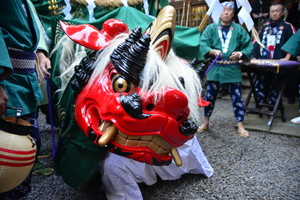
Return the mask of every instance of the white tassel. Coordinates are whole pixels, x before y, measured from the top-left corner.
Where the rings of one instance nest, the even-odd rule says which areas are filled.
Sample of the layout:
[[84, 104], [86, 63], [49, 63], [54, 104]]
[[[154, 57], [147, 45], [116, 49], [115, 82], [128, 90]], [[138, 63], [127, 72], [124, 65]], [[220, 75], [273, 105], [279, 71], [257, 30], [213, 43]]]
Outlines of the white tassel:
[[143, 0], [143, 5], [145, 12], [146, 15], [149, 15], [149, 7], [148, 0]]
[[87, 4], [88, 3], [87, 7], [89, 14], [89, 22], [91, 22], [95, 21], [94, 14], [94, 9], [96, 6], [94, 2], [94, 0], [86, 0]]
[[128, 3], [127, 0], [121, 0], [122, 4], [126, 7], [128, 7]]
[[67, 20], [68, 20], [72, 19], [72, 15], [70, 14], [71, 10], [70, 0], [65, 0], [66, 7], [61, 11], [64, 13], [66, 21]]

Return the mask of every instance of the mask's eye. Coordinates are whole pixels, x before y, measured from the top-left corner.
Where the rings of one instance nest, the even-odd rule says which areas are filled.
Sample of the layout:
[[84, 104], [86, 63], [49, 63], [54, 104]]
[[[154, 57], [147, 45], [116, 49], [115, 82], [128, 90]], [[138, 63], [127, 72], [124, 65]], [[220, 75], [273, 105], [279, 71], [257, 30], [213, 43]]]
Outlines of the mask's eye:
[[126, 78], [118, 74], [117, 74], [113, 76], [112, 81], [114, 91], [120, 93], [134, 93], [135, 91], [135, 85], [129, 81], [126, 80]]

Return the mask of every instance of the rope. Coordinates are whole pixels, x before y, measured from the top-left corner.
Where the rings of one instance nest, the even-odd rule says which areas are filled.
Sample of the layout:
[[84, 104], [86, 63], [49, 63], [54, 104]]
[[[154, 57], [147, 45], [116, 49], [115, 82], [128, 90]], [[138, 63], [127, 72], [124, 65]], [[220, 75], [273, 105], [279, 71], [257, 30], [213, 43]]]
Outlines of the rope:
[[50, 91], [50, 79], [48, 75], [46, 78], [47, 87], [46, 91], [47, 89], [48, 105], [49, 117], [51, 128], [52, 144], [52, 158], [54, 159], [56, 154], [56, 150], [55, 135], [54, 127], [53, 122], [52, 107]]
[[[123, 4], [121, 0], [94, 0], [94, 1], [97, 6], [106, 7], [119, 7], [123, 6]], [[133, 5], [137, 5], [143, 2], [143, 0], [127, 0], [128, 5], [135, 6]], [[71, 2], [75, 2], [87, 6], [88, 4], [86, 0], [70, 0]]]

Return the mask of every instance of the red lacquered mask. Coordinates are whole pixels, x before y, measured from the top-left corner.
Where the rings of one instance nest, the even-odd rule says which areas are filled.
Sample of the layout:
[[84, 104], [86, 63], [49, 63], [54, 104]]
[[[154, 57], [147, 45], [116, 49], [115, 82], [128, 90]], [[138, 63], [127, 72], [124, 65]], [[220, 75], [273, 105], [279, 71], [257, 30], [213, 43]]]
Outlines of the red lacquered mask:
[[[176, 148], [182, 145], [188, 140], [192, 138], [197, 129], [196, 124], [187, 119], [189, 113], [188, 100], [184, 93], [174, 88], [166, 87], [160, 91], [142, 91], [139, 85], [149, 46], [152, 45], [164, 59], [169, 51], [174, 34], [174, 21], [171, 22], [166, 16], [173, 16], [175, 12], [173, 7], [167, 6], [159, 13], [161, 13], [148, 29], [148, 33], [142, 34], [140, 29], [134, 30], [127, 40], [114, 50], [110, 57], [111, 61], [97, 77], [89, 81], [83, 88], [78, 95], [75, 104], [75, 119], [79, 126], [88, 137], [97, 145], [105, 147], [110, 151], [119, 155], [152, 165], [166, 165], [170, 164], [173, 158], [176, 164], [180, 166], [182, 162]], [[116, 34], [107, 34], [107, 32], [115, 32], [105, 28], [100, 31], [94, 28], [89, 28], [96, 37], [92, 37], [92, 42], [86, 40], [88, 34], [84, 34], [82, 41], [78, 35], [73, 40], [83, 45], [92, 49], [97, 50], [104, 48], [109, 44], [107, 35], [118, 35]], [[76, 35], [76, 31], [72, 30], [72, 27], [64, 24], [63, 27], [70, 38]], [[155, 26], [164, 27], [159, 34], [154, 31]], [[121, 22], [123, 29], [118, 29], [119, 33], [128, 31]], [[170, 25], [164, 26], [160, 25], [164, 20]], [[106, 41], [103, 43], [96, 42], [94, 48], [92, 45], [94, 41], [101, 41]], [[82, 31], [78, 26], [89, 26], [87, 25], [78, 25], [76, 28]], [[154, 98], [159, 93], [159, 100]], [[118, 26], [110, 26], [114, 28]]]

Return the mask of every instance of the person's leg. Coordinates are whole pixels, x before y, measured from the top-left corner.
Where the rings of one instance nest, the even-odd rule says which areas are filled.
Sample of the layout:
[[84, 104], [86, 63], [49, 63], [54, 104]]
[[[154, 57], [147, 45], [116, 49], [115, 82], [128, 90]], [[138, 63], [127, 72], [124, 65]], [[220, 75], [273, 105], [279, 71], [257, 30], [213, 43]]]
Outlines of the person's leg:
[[287, 73], [288, 78], [287, 85], [286, 84], [285, 92], [288, 98], [288, 104], [294, 104], [296, 100], [298, 90], [298, 86], [300, 82], [299, 80], [300, 74], [299, 70], [289, 70]]
[[260, 103], [264, 103], [268, 94], [267, 94], [269, 90], [269, 85], [268, 81], [269, 81], [268, 73], [264, 72], [260, 72], [262, 73], [258, 73], [256, 82], [255, 83], [255, 90], [257, 94], [258, 102]]
[[217, 98], [218, 93], [220, 88], [220, 84], [217, 82], [211, 81], [207, 81], [206, 97], [206, 101], [209, 101], [210, 103], [211, 104], [205, 107], [204, 108], [204, 115], [205, 115], [203, 124], [200, 126], [199, 127], [197, 131], [199, 133], [203, 132], [209, 128], [209, 120], [214, 108], [215, 102]]
[[277, 90], [274, 85], [271, 84], [270, 86], [269, 99], [268, 103], [269, 105], [273, 105], [274, 106], [277, 100], [279, 94]]
[[37, 114], [35, 111], [34, 113], [26, 114], [28, 115], [24, 115], [20, 118], [22, 118], [27, 121], [32, 125], [32, 130], [31, 135], [35, 140], [37, 146], [37, 150], [36, 154], [37, 156], [39, 152], [41, 147], [41, 140], [39, 128], [37, 120]]
[[32, 131], [30, 135], [34, 138], [35, 141], [37, 146], [36, 156], [35, 163], [32, 170], [32, 174], [35, 175], [42, 175], [46, 176], [50, 175], [54, 173], [54, 169], [53, 168], [44, 166], [45, 165], [41, 162], [40, 161], [38, 157], [40, 153], [41, 145], [41, 139], [39, 127], [37, 119], [37, 112], [33, 112], [35, 113], [32, 113], [22, 116], [23, 119], [31, 123], [32, 127]]
[[201, 147], [196, 137], [194, 137], [194, 138], [188, 141], [184, 144], [181, 146], [177, 148], [182, 160], [182, 166], [178, 167], [173, 160], [170, 165], [166, 166], [155, 166], [153, 167], [157, 175], [163, 180], [174, 180], [178, 179], [184, 174], [202, 174], [208, 178], [212, 176], [214, 172], [214, 171], [203, 152]]
[[127, 199], [142, 200], [143, 198], [140, 190], [138, 184], [143, 182], [148, 185], [154, 184], [157, 180], [155, 172], [152, 166], [147, 164], [135, 161], [131, 159], [120, 156], [112, 153], [108, 153], [108, 157], [99, 163], [100, 170], [103, 190], [105, 191], [106, 197], [109, 200], [122, 200]]
[[244, 116], [244, 105], [242, 100], [241, 85], [240, 83], [230, 83], [229, 86], [229, 90], [233, 106], [234, 115], [235, 115], [237, 123], [237, 127], [239, 135], [243, 137], [249, 137], [249, 132], [245, 129], [243, 124]]
[[144, 199], [137, 183], [143, 183], [147, 185], [154, 185], [157, 181], [157, 175], [163, 180], [174, 180], [179, 179], [182, 175], [187, 173], [198, 174], [202, 174], [207, 177], [211, 177], [213, 174], [213, 169], [203, 152], [196, 137], [193, 138], [185, 143], [185, 144], [178, 148], [178, 152], [183, 161], [182, 167], [177, 167], [174, 161], [168, 166], [154, 166], [132, 160], [112, 153], [108, 153], [108, 157], [99, 163], [100, 172], [101, 174], [102, 186], [106, 194], [106, 199], [119, 200], [129, 199], [140, 200]]
[[[296, 117], [292, 119], [291, 120], [292, 123], [299, 123], [300, 125], [300, 116], [298, 117]], [[298, 99], [299, 97], [299, 103], [298, 101], [299, 105], [298, 110], [299, 108], [298, 112], [300, 113], [300, 83], [298, 87], [299, 87], [299, 91], [298, 95], [299, 93]]]

